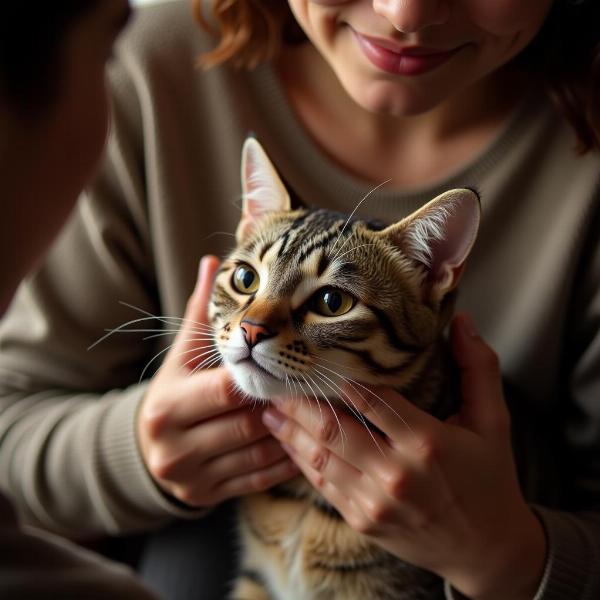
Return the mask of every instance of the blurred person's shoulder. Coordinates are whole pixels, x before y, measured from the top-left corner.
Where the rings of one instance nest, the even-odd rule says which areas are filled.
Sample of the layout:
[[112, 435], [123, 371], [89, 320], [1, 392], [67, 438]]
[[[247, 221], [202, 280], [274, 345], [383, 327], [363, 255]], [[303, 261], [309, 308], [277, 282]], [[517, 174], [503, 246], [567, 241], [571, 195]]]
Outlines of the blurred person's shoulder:
[[215, 38], [205, 31], [196, 21], [190, 0], [159, 0], [159, 1], [137, 6], [131, 21], [118, 43], [115, 53], [118, 62], [129, 62], [129, 66], [137, 66], [152, 65], [157, 68], [162, 64], [173, 66], [179, 64], [180, 68], [196, 69], [199, 55], [209, 50], [215, 45]]
[[[160, 0], [137, 6], [128, 26], [121, 36], [114, 50], [114, 58], [108, 69], [113, 106], [113, 130], [118, 129], [121, 136], [127, 136], [130, 141], [137, 140], [138, 149], [141, 153], [142, 138], [141, 134], [145, 127], [165, 127], [163, 119], [158, 123], [155, 115], [173, 112], [189, 115], [196, 114], [196, 118], [200, 120], [200, 112], [193, 109], [218, 71], [213, 69], [209, 75], [198, 65], [200, 56], [217, 45], [215, 37], [204, 30], [195, 19], [191, 0]], [[147, 135], [153, 134], [148, 128]]]

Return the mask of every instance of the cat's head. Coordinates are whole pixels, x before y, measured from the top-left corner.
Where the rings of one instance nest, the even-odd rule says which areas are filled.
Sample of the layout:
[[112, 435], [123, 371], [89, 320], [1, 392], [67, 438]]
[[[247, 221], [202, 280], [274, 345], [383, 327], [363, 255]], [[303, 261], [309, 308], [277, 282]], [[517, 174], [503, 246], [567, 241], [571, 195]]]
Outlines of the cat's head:
[[469, 189], [448, 190], [408, 217], [386, 228], [323, 209], [290, 209], [290, 196], [258, 141], [250, 138], [244, 145], [242, 161], [243, 211], [236, 234], [237, 246], [224, 261], [216, 279], [209, 309], [218, 349], [239, 387], [250, 396], [263, 399], [293, 394], [337, 397], [345, 380], [403, 386], [416, 377], [447, 323], [451, 313], [451, 298], [479, 228], [479, 196]]

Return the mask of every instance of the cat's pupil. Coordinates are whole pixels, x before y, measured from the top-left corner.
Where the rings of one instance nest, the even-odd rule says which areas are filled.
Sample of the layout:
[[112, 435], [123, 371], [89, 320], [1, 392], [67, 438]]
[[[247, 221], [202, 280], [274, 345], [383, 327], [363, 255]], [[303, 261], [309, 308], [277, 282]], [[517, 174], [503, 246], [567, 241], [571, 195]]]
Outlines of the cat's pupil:
[[243, 269], [241, 275], [241, 279], [244, 287], [249, 289], [252, 285], [254, 281], [255, 275], [250, 271]]
[[342, 297], [340, 293], [336, 291], [329, 291], [324, 294], [323, 300], [329, 309], [332, 313], [336, 313], [340, 309], [342, 305]]

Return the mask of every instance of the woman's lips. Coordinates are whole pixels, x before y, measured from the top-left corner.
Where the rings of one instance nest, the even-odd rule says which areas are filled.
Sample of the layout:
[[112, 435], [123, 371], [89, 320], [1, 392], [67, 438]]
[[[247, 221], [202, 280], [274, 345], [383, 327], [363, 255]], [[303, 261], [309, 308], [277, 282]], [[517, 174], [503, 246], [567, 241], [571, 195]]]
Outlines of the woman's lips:
[[410, 76], [421, 75], [434, 69], [446, 62], [464, 46], [459, 46], [450, 50], [440, 50], [422, 47], [402, 47], [391, 41], [368, 37], [353, 30], [354, 35], [360, 48], [366, 57], [373, 65], [382, 70], [395, 75]]

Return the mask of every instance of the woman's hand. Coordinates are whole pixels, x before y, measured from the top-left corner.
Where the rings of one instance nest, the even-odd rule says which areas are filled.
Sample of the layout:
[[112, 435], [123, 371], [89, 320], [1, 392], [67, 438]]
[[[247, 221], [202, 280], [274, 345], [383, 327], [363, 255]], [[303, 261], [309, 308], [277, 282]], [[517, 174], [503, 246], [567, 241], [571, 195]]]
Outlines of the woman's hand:
[[439, 574], [466, 596], [473, 599], [532, 600], [541, 578], [546, 554], [545, 536], [540, 523], [525, 502], [519, 488], [511, 448], [509, 415], [503, 397], [499, 365], [496, 355], [478, 336], [468, 318], [462, 315], [454, 320], [451, 333], [454, 357], [461, 371], [463, 401], [461, 411], [447, 422], [442, 422], [420, 410], [391, 389], [381, 388], [367, 393], [364, 388], [353, 387], [346, 390], [355, 405], [383, 434], [371, 433], [347, 412], [316, 411], [306, 402], [276, 401], [277, 409], [271, 408], [264, 413], [264, 420], [310, 481], [343, 516], [349, 525], [398, 557]]
[[214, 276], [219, 264], [217, 258], [208, 256], [202, 260], [198, 283], [188, 303], [182, 327], [162, 366], [151, 382], [138, 414], [138, 437], [142, 455], [150, 473], [161, 489], [191, 507], [204, 507], [214, 505], [228, 498], [266, 489], [297, 474], [298, 470], [261, 421], [262, 410], [254, 410], [236, 393], [228, 372], [222, 367], [191, 372], [204, 359], [214, 357], [212, 336], [207, 334], [207, 308]]

